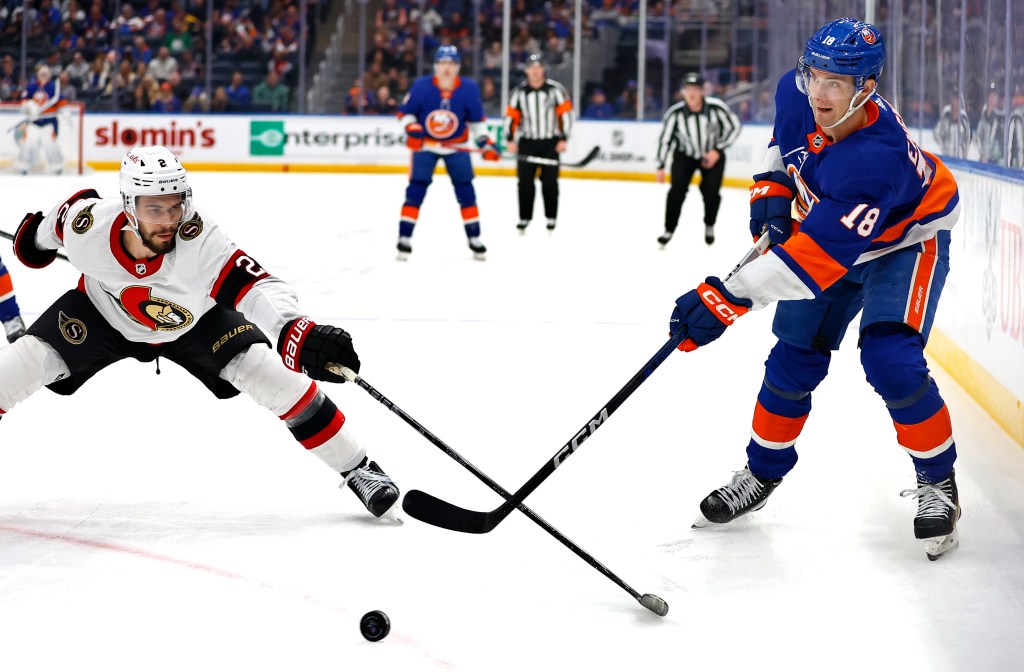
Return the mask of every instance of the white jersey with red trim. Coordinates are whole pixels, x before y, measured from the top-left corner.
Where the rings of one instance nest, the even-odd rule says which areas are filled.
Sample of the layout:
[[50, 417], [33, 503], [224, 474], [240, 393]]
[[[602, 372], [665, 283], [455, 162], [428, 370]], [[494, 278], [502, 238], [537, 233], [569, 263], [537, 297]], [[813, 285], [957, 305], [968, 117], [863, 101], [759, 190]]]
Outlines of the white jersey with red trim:
[[131, 342], [164, 343], [173, 341], [189, 331], [216, 304], [241, 312], [269, 335], [274, 344], [286, 322], [302, 315], [295, 294], [286, 283], [271, 275], [251, 257], [238, 248], [217, 226], [198, 211], [178, 229], [174, 250], [147, 260], [135, 260], [128, 254], [122, 242], [122, 229], [128, 225], [120, 198], [108, 199], [93, 198], [97, 192], [87, 190], [76, 194], [50, 212], [38, 229], [35, 241], [37, 248], [51, 250], [63, 247], [70, 262], [83, 273], [79, 285], [106, 320]]

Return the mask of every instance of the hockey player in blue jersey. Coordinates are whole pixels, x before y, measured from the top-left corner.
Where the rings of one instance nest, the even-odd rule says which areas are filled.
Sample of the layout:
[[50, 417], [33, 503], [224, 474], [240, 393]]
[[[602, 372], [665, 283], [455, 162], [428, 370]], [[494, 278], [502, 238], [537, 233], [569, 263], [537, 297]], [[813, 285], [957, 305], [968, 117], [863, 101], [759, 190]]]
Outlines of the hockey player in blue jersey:
[[15, 128], [15, 135], [20, 149], [13, 166], [15, 171], [24, 174], [28, 173], [37, 162], [38, 154], [42, 152], [46, 173], [59, 174], [63, 171], [64, 157], [57, 140], [59, 129], [57, 117], [58, 110], [66, 103], [62, 99], [59, 81], [52, 77], [52, 72], [48, 66], [42, 65], [37, 68], [35, 79], [29, 83], [23, 94], [22, 111], [26, 119]]
[[[779, 340], [771, 351], [755, 408], [746, 466], [702, 501], [696, 527], [725, 523], [761, 507], [797, 462], [795, 444], [811, 409], [811, 393], [827, 374], [831, 352], [837, 349], [852, 319], [863, 310], [859, 328], [860, 357], [868, 382], [882, 398], [894, 424], [897, 441], [908, 453], [916, 469], [917, 487], [901, 493], [919, 499], [913, 528], [931, 560], [958, 546], [956, 524], [960, 511], [954, 472], [956, 452], [949, 413], [922, 355], [949, 267], [950, 232], [959, 214], [959, 197], [954, 177], [938, 158], [918, 148], [895, 109], [875, 92], [885, 55], [881, 33], [873, 26], [848, 17], [830, 22], [809, 39], [798, 67], [781, 78], [776, 93], [777, 112], [766, 171], [756, 176], [751, 193], [751, 230], [755, 236], [767, 231], [774, 246], [724, 283], [714, 276], [677, 300], [669, 326], [684, 339], [680, 349], [690, 350], [714, 341], [741, 315], [779, 300], [772, 330]], [[858, 448], [844, 437], [845, 451]], [[791, 206], [795, 206], [797, 223], [791, 220]]]
[[472, 181], [474, 176], [469, 154], [454, 148], [472, 139], [483, 152], [484, 160], [496, 161], [501, 157], [486, 127], [480, 92], [476, 81], [459, 77], [460, 57], [456, 46], [442, 46], [436, 51], [433, 76], [420, 77], [414, 82], [398, 113], [407, 137], [407, 145], [412, 151], [410, 179], [401, 213], [398, 244], [399, 259], [406, 259], [412, 250], [411, 239], [421, 206], [438, 160], [443, 158], [448, 173], [451, 178], [460, 208], [469, 246], [475, 258], [483, 259], [487, 249], [480, 239], [479, 215]]
[[0, 260], [0, 320], [3, 324], [8, 343], [12, 343], [26, 333], [26, 326], [21, 315], [16, 299], [13, 284], [9, 273], [1, 258]]

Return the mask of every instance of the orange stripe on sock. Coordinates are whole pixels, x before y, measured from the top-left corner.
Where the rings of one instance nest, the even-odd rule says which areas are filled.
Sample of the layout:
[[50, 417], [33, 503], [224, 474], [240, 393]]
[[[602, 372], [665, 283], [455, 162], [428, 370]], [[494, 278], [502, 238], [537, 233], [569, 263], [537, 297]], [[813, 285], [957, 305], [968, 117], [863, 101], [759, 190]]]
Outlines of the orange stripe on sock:
[[752, 426], [754, 433], [763, 439], [775, 443], [784, 443], [794, 441], [798, 438], [807, 419], [808, 415], [806, 414], [798, 418], [791, 418], [775, 414], [768, 411], [757, 401], [755, 408]]
[[471, 206], [468, 206], [461, 209], [461, 214], [464, 221], [475, 220], [479, 218], [478, 207], [475, 205]]
[[415, 221], [418, 217], [419, 207], [408, 205], [403, 205], [401, 212], [401, 217], [411, 219]]
[[926, 452], [932, 450], [948, 441], [952, 435], [951, 422], [947, 407], [945, 405], [928, 419], [920, 423], [914, 424], [903, 424], [894, 422], [899, 444], [908, 450], [918, 452]]
[[5, 273], [2, 275], [0, 275], [0, 295], [5, 295], [14, 291], [13, 284], [9, 273]]
[[302, 446], [308, 450], [313, 449], [322, 445], [335, 436], [341, 429], [345, 421], [345, 417], [339, 409], [329, 425], [319, 432], [306, 440], [300, 442]]

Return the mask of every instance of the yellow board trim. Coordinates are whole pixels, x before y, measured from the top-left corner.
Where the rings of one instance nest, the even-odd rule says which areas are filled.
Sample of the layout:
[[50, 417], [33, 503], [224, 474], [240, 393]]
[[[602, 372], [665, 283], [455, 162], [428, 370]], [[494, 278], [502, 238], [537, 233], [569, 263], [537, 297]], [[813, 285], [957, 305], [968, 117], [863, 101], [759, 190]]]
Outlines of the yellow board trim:
[[[353, 173], [376, 174], [408, 174], [409, 166], [353, 164], [286, 164], [264, 163], [219, 163], [185, 162], [188, 170], [220, 172], [274, 172], [297, 173]], [[559, 175], [567, 178], [653, 182], [656, 178], [653, 172], [604, 171], [562, 168]], [[474, 166], [474, 174], [482, 176], [498, 176], [515, 177], [517, 173], [513, 168]], [[723, 187], [749, 188], [752, 180], [728, 177], [723, 179]], [[94, 170], [119, 170], [120, 166], [119, 162], [92, 161], [87, 164]], [[693, 179], [692, 184], [700, 184], [699, 174]], [[443, 166], [439, 165], [435, 172], [443, 174]]]
[[1024, 404], [1007, 388], [995, 379], [989, 372], [976, 362], [962, 349], [948, 337], [936, 329], [932, 329], [926, 351], [930, 358], [942, 366], [962, 387], [1020, 446], [1024, 447]]

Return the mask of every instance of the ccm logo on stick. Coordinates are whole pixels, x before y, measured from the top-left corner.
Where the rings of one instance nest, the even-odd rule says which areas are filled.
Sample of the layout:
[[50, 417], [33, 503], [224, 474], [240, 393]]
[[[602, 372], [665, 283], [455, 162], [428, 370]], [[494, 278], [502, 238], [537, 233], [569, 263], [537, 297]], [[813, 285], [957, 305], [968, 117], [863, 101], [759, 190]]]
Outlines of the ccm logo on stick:
[[608, 419], [608, 412], [606, 407], [599, 414], [588, 423], [569, 443], [562, 447], [553, 460], [554, 467], [558, 468], [565, 458], [578, 449], [581, 444], [594, 433], [599, 426]]

